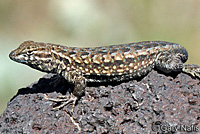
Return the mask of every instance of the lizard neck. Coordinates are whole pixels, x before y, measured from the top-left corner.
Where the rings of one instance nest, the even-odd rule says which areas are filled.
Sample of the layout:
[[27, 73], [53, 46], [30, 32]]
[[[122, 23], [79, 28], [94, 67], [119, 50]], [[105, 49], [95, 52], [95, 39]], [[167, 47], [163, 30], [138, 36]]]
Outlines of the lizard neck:
[[50, 51], [51, 51], [51, 60], [48, 67], [48, 71], [52, 73], [61, 74], [62, 72], [62, 71], [66, 70], [67, 66], [68, 68], [70, 64], [71, 64], [72, 60], [69, 55], [69, 51], [72, 49], [69, 47], [63, 47], [55, 45], [54, 47], [53, 45]]

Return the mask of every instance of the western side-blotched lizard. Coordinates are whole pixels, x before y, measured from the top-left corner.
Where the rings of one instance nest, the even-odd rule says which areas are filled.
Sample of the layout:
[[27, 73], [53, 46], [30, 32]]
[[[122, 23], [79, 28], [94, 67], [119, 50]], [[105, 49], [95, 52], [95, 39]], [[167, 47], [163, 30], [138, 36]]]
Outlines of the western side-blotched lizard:
[[[9, 56], [14, 61], [25, 64], [35, 69], [45, 72], [58, 74], [65, 78], [69, 82], [75, 85], [73, 92], [74, 98], [80, 97], [84, 92], [85, 87], [87, 82], [107, 82], [129, 80], [140, 77], [146, 74], [155, 68], [166, 73], [175, 72], [182, 72], [191, 74], [192, 76], [200, 78], [200, 67], [196, 65], [184, 64], [188, 58], [188, 54], [185, 48], [184, 48], [178, 44], [162, 41], [148, 41], [133, 43], [117, 45], [99, 47], [93, 48], [85, 48], [69, 47], [48, 43], [43, 43], [31, 41], [27, 41], [22, 43], [19, 47], [11, 52]], [[69, 98], [63, 106], [71, 101]], [[74, 101], [77, 99], [71, 99]]]

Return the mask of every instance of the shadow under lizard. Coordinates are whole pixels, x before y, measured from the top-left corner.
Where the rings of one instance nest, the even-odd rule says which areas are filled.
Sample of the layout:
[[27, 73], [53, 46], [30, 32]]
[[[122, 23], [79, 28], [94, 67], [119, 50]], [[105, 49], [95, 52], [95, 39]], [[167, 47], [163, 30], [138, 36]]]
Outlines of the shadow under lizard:
[[186, 49], [178, 44], [162, 41], [147, 41], [132, 43], [117, 45], [106, 46], [93, 48], [86, 48], [68, 47], [50, 43], [45, 43], [30, 41], [25, 41], [16, 49], [12, 51], [9, 55], [10, 58], [15, 61], [20, 63], [25, 64], [33, 68], [44, 72], [57, 74], [61, 76], [65, 79], [70, 83], [74, 84], [74, 89], [70, 97], [68, 97], [61, 99], [53, 99], [49, 98], [49, 100], [55, 101], [57, 102], [62, 101], [66, 101], [63, 104], [53, 109], [58, 109], [62, 107], [72, 101], [75, 103], [77, 99], [81, 97], [88, 82], [116, 82], [139, 78], [142, 76], [147, 75], [152, 69], [156, 69], [161, 71], [165, 73], [178, 72], [183, 72], [191, 75], [194, 77], [200, 78], [200, 67], [196, 65], [192, 64], [183, 64], [188, 60], [188, 54]]

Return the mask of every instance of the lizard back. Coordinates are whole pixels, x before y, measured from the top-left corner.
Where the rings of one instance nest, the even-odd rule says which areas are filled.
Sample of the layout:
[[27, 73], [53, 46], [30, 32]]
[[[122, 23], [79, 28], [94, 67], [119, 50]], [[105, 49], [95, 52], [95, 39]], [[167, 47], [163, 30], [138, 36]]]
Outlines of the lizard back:
[[177, 44], [163, 41], [148, 41], [133, 43], [117, 45], [106, 46], [93, 48], [85, 48], [69, 47], [48, 43], [42, 43], [30, 41], [25, 41], [27, 42], [22, 43], [18, 48], [10, 53], [10, 58], [16, 61], [27, 65], [38, 70], [46, 72], [61, 74], [63, 70], [70, 71], [75, 71], [82, 75], [86, 78], [88, 82], [99, 82], [118, 81], [132, 79], [146, 74], [154, 68], [155, 62], [157, 59], [158, 54], [162, 53], [167, 51], [171, 53], [177, 53], [182, 54], [181, 59], [183, 63], [188, 59], [187, 51], [183, 47]]

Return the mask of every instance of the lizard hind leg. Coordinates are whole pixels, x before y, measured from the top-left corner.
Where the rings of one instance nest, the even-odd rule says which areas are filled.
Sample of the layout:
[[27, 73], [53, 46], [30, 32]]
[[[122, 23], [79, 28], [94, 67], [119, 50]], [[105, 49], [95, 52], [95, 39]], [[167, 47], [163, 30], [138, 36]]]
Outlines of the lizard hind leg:
[[200, 79], [200, 66], [193, 64], [184, 64], [184, 66], [182, 70], [183, 72], [191, 75], [194, 77], [198, 77], [196, 78]]
[[175, 54], [167, 51], [165, 52], [163, 52], [158, 54], [156, 59], [155, 62], [155, 68], [165, 73], [177, 72], [181, 72], [183, 67], [184, 67], [183, 61], [181, 60], [181, 56], [183, 56], [179, 54]]

